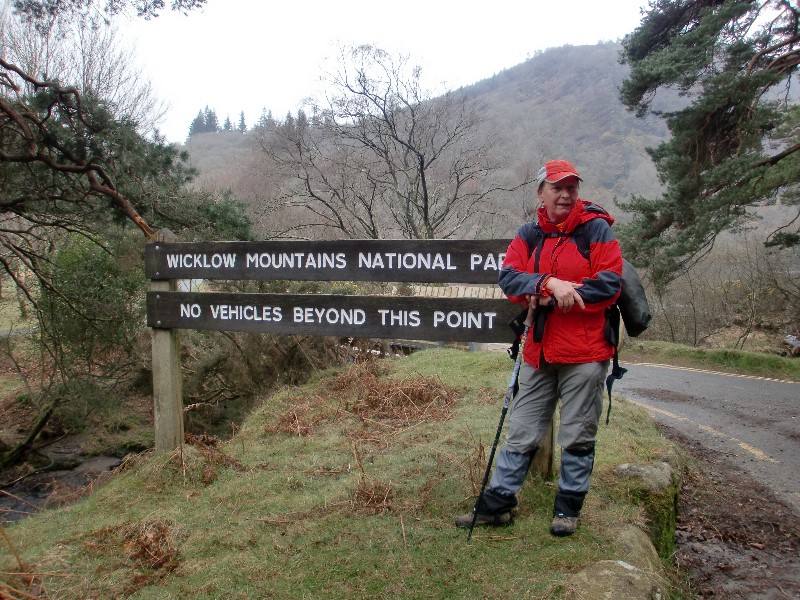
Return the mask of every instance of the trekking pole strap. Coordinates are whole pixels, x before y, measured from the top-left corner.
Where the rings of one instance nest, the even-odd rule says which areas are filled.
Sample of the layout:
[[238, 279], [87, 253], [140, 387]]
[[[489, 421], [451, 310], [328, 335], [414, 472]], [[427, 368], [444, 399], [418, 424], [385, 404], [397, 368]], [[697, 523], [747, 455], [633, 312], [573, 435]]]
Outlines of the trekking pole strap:
[[627, 370], [619, 365], [618, 347], [614, 347], [613, 361], [611, 373], [606, 377], [606, 386], [608, 394], [608, 405], [606, 419], [606, 425], [609, 425], [612, 400], [611, 394], [614, 381], [622, 379]]

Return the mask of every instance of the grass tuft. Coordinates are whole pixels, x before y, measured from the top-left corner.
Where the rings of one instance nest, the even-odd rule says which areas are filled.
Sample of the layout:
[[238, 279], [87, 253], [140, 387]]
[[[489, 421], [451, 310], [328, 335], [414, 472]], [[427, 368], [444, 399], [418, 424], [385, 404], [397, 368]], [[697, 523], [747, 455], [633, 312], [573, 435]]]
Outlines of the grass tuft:
[[800, 382], [800, 359], [764, 353], [725, 349], [714, 349], [700, 348], [660, 341], [640, 341], [629, 340], [623, 347], [622, 360], [636, 361], [663, 362], [676, 365], [710, 369], [734, 373], [786, 379]]

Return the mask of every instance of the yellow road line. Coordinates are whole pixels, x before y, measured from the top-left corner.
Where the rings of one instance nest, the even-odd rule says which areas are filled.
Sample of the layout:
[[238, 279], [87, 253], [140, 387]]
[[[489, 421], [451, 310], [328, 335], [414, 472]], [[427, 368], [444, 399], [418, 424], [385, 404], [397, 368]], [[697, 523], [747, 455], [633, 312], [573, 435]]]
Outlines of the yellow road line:
[[774, 459], [760, 449], [744, 442], [735, 437], [730, 436], [712, 427], [696, 422], [693, 420], [663, 409], [653, 407], [641, 402], [628, 398], [629, 401], [645, 409], [668, 417], [677, 420], [687, 422], [693, 424], [703, 431], [710, 434], [732, 442], [736, 444], [745, 451], [751, 454], [758, 460], [778, 464], [781, 462]]

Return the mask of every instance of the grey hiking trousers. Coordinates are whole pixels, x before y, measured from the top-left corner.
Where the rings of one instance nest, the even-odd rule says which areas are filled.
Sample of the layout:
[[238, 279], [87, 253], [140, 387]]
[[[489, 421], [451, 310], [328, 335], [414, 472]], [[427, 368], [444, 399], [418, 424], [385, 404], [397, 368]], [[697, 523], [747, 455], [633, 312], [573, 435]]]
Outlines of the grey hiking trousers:
[[609, 361], [575, 364], [547, 364], [538, 369], [526, 363], [521, 367], [519, 377], [519, 391], [511, 405], [506, 443], [497, 456], [496, 467], [487, 491], [488, 495], [500, 501], [498, 508], [504, 504], [517, 505], [514, 496], [522, 486], [533, 455], [550, 427], [558, 399], [560, 398], [560, 424], [556, 440], [563, 449], [559, 480], [559, 493], [579, 496], [581, 506], [583, 497], [588, 490], [594, 459], [594, 444], [602, 409], [604, 383]]

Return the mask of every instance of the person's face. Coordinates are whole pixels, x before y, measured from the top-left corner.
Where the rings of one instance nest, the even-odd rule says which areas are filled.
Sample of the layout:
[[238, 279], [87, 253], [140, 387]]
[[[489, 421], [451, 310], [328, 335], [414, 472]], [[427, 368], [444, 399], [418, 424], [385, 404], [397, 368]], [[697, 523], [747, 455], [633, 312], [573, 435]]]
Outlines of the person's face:
[[574, 206], [578, 198], [579, 181], [577, 177], [571, 176], [554, 183], [545, 181], [538, 192], [538, 196], [544, 207], [548, 217], [551, 222], [558, 224], [565, 220]]

